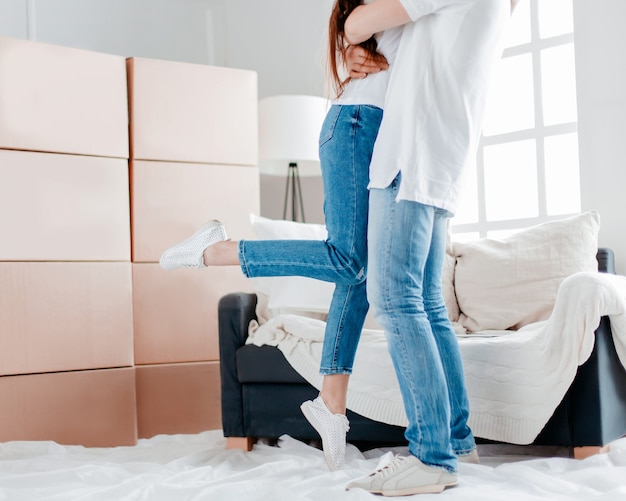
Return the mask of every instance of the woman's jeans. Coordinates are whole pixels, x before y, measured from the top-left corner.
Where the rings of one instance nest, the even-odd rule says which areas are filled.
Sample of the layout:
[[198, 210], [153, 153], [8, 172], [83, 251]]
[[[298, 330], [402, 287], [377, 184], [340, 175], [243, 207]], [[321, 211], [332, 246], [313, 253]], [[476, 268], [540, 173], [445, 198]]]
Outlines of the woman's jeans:
[[239, 245], [239, 259], [244, 274], [248, 277], [275, 276], [302, 276], [336, 283], [328, 315], [320, 370], [321, 374], [350, 374], [361, 332], [369, 306], [366, 295], [368, 200], [369, 165], [383, 110], [373, 106], [359, 105], [338, 106], [334, 104], [329, 111], [322, 126], [319, 151], [323, 179], [325, 220], [328, 236], [327, 241], [303, 240], [242, 240]]
[[442, 295], [442, 269], [446, 246], [447, 214], [445, 210], [406, 200], [396, 201], [400, 180], [400, 174], [388, 188], [370, 190], [369, 232], [368, 237], [369, 253], [368, 296], [376, 320], [383, 327], [398, 380], [409, 424], [405, 433], [410, 452], [427, 465], [442, 467], [455, 472], [457, 465], [456, 454], [465, 455], [475, 448], [475, 441], [467, 424], [469, 405], [465, 386], [461, 355]]

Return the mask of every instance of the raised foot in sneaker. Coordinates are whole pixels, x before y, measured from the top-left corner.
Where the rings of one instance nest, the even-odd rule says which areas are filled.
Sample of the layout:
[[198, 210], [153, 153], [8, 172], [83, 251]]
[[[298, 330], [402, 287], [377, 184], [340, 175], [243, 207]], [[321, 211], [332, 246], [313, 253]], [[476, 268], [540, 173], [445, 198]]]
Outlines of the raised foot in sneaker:
[[330, 470], [334, 471], [343, 468], [345, 463], [346, 435], [349, 429], [349, 422], [345, 415], [341, 414], [333, 414], [326, 406], [322, 398], [318, 396], [315, 400], [310, 401], [306, 401], [301, 405], [301, 409], [305, 417], [321, 437], [323, 450], [326, 461]]
[[347, 485], [346, 489], [361, 488], [375, 494], [381, 494], [385, 496], [401, 496], [425, 493], [440, 493], [447, 487], [456, 485], [458, 481], [457, 474], [448, 472], [444, 469], [427, 466], [414, 456], [397, 456], [390, 464], [366, 477], [352, 481]]
[[189, 238], [167, 249], [162, 255], [159, 262], [161, 267], [168, 270], [180, 268], [200, 268], [205, 267], [203, 254], [208, 247], [218, 242], [227, 240], [226, 230], [221, 222], [217, 220], [212, 220], [204, 225]]

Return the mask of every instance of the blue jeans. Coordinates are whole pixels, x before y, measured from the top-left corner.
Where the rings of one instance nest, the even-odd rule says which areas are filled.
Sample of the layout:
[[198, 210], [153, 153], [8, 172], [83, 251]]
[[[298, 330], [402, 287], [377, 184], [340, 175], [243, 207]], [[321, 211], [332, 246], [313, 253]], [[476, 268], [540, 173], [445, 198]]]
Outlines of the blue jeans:
[[373, 106], [362, 105], [336, 106], [331, 107], [322, 126], [319, 151], [323, 179], [325, 220], [328, 236], [327, 241], [301, 240], [241, 240], [239, 246], [239, 259], [244, 274], [248, 277], [275, 276], [303, 276], [336, 283], [328, 315], [320, 370], [321, 374], [350, 374], [361, 332], [369, 306], [366, 295], [368, 200], [369, 165], [383, 110]]
[[395, 201], [401, 178], [399, 174], [388, 188], [370, 190], [369, 241], [369, 269], [367, 291], [375, 318], [384, 329], [390, 353], [397, 376], [409, 424], [405, 433], [410, 452], [425, 464], [456, 472], [457, 464], [456, 454], [465, 455], [475, 448], [474, 438], [467, 424], [469, 405], [465, 386], [461, 355], [442, 295], [441, 281], [447, 230], [447, 211], [407, 200]]

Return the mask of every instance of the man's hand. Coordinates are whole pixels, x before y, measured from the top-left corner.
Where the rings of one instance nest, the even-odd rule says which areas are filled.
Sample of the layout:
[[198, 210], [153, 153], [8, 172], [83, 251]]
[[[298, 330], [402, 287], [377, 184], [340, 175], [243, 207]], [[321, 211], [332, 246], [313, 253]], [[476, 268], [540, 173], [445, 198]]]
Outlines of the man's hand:
[[389, 66], [386, 62], [379, 62], [374, 60], [364, 48], [357, 45], [352, 45], [347, 48], [345, 64], [349, 74], [350, 78], [357, 79], [365, 78], [369, 74], [387, 70]]

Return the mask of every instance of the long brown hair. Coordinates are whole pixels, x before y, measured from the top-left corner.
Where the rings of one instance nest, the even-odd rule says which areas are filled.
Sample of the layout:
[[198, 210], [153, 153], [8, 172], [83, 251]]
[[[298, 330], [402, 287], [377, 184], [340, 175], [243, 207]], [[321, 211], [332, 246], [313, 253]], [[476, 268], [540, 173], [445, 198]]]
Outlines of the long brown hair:
[[[348, 45], [345, 36], [344, 30], [346, 20], [350, 14], [355, 8], [363, 3], [362, 0], [336, 0], [331, 12], [329, 24], [329, 70], [336, 93], [337, 98], [342, 94], [346, 85], [350, 81], [350, 77], [342, 79], [339, 73], [339, 65], [345, 65], [345, 56]], [[359, 44], [368, 51], [368, 57], [376, 60], [385, 61], [384, 56], [377, 52], [377, 44], [373, 37]]]

